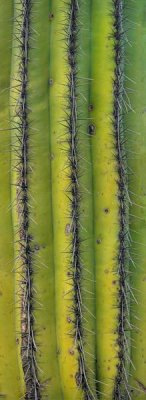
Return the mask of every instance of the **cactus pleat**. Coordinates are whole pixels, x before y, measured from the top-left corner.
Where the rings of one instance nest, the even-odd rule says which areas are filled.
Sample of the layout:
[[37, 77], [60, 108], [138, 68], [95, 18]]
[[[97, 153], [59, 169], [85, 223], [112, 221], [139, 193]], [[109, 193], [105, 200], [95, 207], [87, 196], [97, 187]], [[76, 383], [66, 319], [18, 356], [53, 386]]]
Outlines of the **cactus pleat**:
[[89, 128], [91, 132], [92, 148], [93, 182], [94, 214], [94, 237], [96, 272], [96, 327], [97, 359], [97, 379], [100, 398], [121, 398], [121, 393], [120, 384], [124, 378], [123, 374], [124, 332], [125, 295], [124, 278], [125, 251], [124, 234], [124, 208], [122, 191], [123, 181], [123, 172], [120, 157], [121, 140], [120, 115], [120, 93], [122, 86], [118, 68], [120, 60], [117, 56], [120, 42], [120, 38], [121, 1], [115, 1], [107, 0], [105, 1], [94, 1], [92, 5], [92, 16], [91, 21], [92, 25], [91, 56], [92, 61], [91, 66], [90, 102], [92, 106], [91, 119]]
[[80, 192], [79, 213], [79, 227], [80, 249], [81, 279], [81, 298], [82, 302], [81, 307], [82, 316], [81, 320], [82, 324], [83, 348], [86, 376], [83, 378], [87, 380], [89, 387], [86, 387], [86, 393], [88, 390], [88, 395], [94, 398], [96, 390], [96, 356], [95, 352], [96, 346], [96, 339], [95, 332], [96, 328], [95, 309], [95, 272], [93, 232], [93, 219], [92, 172], [91, 149], [91, 138], [89, 133], [90, 115], [89, 93], [90, 75], [90, 48], [91, 50], [90, 33], [91, 28], [90, 19], [90, 2], [82, 0], [78, 2], [79, 7], [78, 14], [78, 31], [76, 55], [77, 73], [77, 91], [76, 95], [77, 103], [77, 114], [78, 118], [77, 123], [77, 142], [78, 164], [78, 183]]
[[[53, 237], [54, 263], [55, 270], [56, 322], [57, 346], [58, 361], [60, 374], [60, 381], [63, 397], [65, 399], [74, 399], [77, 395], [78, 389], [75, 381], [75, 377], [78, 372], [77, 347], [74, 338], [73, 332], [74, 328], [73, 297], [72, 293], [73, 281], [71, 270], [71, 243], [72, 239], [71, 224], [71, 205], [69, 194], [67, 196], [67, 191], [70, 180], [69, 176], [71, 172], [70, 165], [68, 161], [69, 149], [68, 136], [68, 129], [66, 125], [66, 113], [68, 105], [68, 82], [69, 66], [67, 62], [67, 57], [65, 45], [65, 21], [69, 11], [69, 5], [61, 1], [57, 0], [52, 3], [50, 13], [50, 51], [49, 90], [49, 109], [50, 131], [50, 148], [52, 192]], [[59, 69], [54, 68], [59, 62]], [[60, 44], [63, 40], [63, 46]], [[54, 41], [54, 46], [51, 45]]]
[[[85, 392], [88, 399], [93, 395], [88, 380], [88, 375], [86, 371], [86, 358], [90, 359], [89, 367], [91, 367], [94, 381], [95, 367], [92, 367], [91, 356], [94, 360], [94, 350], [95, 342], [93, 332], [93, 322], [90, 322], [88, 327], [92, 336], [90, 340], [90, 348], [85, 346], [86, 353], [84, 353], [83, 322], [83, 318], [93, 319], [84, 308], [82, 319], [82, 297], [81, 284], [82, 266], [81, 241], [83, 241], [83, 233], [80, 237], [81, 226], [80, 215], [82, 211], [80, 203], [81, 199], [81, 191], [79, 173], [79, 157], [84, 157], [85, 153], [78, 155], [78, 149], [79, 135], [84, 137], [87, 133], [87, 105], [82, 118], [86, 118], [84, 131], [77, 132], [81, 123], [78, 119], [77, 102], [78, 72], [76, 55], [77, 57], [78, 35], [78, 17], [80, 10], [80, 3], [75, 0], [67, 3], [63, 3], [59, 1], [54, 1], [52, 11], [53, 17], [50, 23], [50, 41], [55, 40], [55, 45], [50, 48], [50, 74], [49, 78], [50, 88], [49, 100], [50, 120], [52, 187], [52, 201], [54, 236], [54, 257], [56, 289], [56, 320], [58, 347], [58, 356], [62, 389], [63, 397], [65, 399], [83, 398]], [[93, 264], [92, 255], [90, 252], [91, 266], [91, 274], [87, 277], [92, 280], [88, 287], [93, 288], [94, 277], [93, 276]], [[60, 60], [60, 66], [58, 70], [55, 70], [55, 64]], [[60, 46], [60, 39], [64, 42], [64, 46]], [[89, 300], [86, 300], [85, 307], [88, 307]], [[89, 195], [87, 194], [87, 207], [89, 207], [88, 202]], [[91, 300], [92, 304], [91, 308], [94, 307], [92, 298]], [[60, 32], [62, 27], [64, 27], [64, 31]], [[87, 182], [90, 180], [87, 174]], [[84, 139], [80, 138], [80, 143]], [[93, 293], [88, 293], [92, 297]], [[88, 147], [85, 151], [89, 152]], [[60, 255], [58, 258], [58, 251]]]
[[129, 216], [131, 244], [130, 247], [130, 275], [131, 297], [131, 360], [130, 377], [129, 381], [131, 388], [131, 399], [143, 400], [146, 396], [146, 181], [145, 177], [146, 165], [146, 75], [145, 63], [146, 59], [146, 5], [145, 1], [141, 0], [139, 2], [125, 1], [125, 14], [124, 18], [125, 42], [125, 77], [124, 84], [126, 91], [125, 101], [127, 110], [124, 119], [124, 127], [126, 140], [129, 188], [130, 204]]
[[0, 221], [2, 234], [0, 241], [0, 310], [1, 308], [0, 317], [0, 397], [15, 400], [20, 399], [24, 392], [23, 387], [21, 371], [19, 369], [19, 362], [17, 352], [17, 348], [15, 316], [16, 305], [15, 300], [15, 279], [13, 271], [14, 265], [13, 236], [13, 232], [11, 210], [11, 195], [10, 174], [11, 168], [10, 164], [11, 154], [11, 137], [9, 111], [10, 79], [12, 30], [13, 26], [13, 4], [11, 0], [7, 2], [2, 2], [0, 9], [0, 52], [1, 56], [0, 67], [0, 182], [1, 186], [0, 201]]
[[[15, 156], [13, 160], [13, 185], [17, 187], [17, 201], [15, 206], [18, 211], [18, 219], [20, 227], [19, 236], [16, 232], [17, 239], [20, 243], [20, 259], [17, 268], [18, 280], [22, 289], [21, 302], [20, 306], [22, 314], [22, 355], [26, 384], [27, 398], [39, 399], [42, 394], [44, 398], [50, 394], [52, 399], [61, 398], [57, 361], [56, 335], [54, 305], [55, 301], [54, 290], [54, 279], [51, 212], [49, 136], [48, 88], [49, 47], [45, 46], [45, 39], [48, 43], [47, 30], [49, 35], [49, 29], [48, 20], [49, 6], [46, 0], [43, 5], [29, 1], [20, 2], [16, 1], [15, 8], [14, 53], [13, 57], [15, 66], [12, 82], [12, 106], [14, 97], [16, 101], [16, 107], [13, 106], [12, 121], [12, 140]], [[38, 193], [38, 184], [42, 187], [36, 200], [36, 193]], [[37, 61], [37, 68], [33, 67]], [[39, 115], [43, 116], [42, 120]]]
[[146, 9], [145, 0], [7, 0], [1, 0], [0, 7], [0, 206], [0, 397], [9, 400], [105, 400], [144, 400], [146, 396], [146, 273], [145, 269], [146, 255], [146, 185], [145, 181], [146, 159], [145, 127], [146, 123]]

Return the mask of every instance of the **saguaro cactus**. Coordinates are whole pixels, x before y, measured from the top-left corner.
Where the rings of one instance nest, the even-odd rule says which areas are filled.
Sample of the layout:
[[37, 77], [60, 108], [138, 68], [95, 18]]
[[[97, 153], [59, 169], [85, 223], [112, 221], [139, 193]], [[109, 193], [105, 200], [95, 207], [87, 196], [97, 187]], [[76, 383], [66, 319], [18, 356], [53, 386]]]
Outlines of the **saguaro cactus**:
[[146, 35], [145, 0], [119, 0], [42, 0], [38, 2], [34, 0], [1, 0], [0, 7], [0, 185], [0, 353], [0, 397], [10, 400], [28, 399], [73, 400], [127, 400], [144, 400], [146, 396], [146, 297], [145, 293], [146, 271], [145, 251], [146, 247], [145, 228], [146, 224], [145, 181], [146, 147], [145, 141]]

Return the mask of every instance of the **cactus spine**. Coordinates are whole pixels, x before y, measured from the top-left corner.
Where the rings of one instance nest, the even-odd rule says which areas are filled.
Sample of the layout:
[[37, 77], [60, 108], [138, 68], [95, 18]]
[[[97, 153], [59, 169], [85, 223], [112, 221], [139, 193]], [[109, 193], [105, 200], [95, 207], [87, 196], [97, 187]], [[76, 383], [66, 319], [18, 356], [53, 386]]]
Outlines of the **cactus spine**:
[[145, 398], [146, 349], [145, 334], [146, 323], [145, 268], [145, 166], [146, 162], [145, 139], [145, 5], [144, 1], [120, 0], [67, 0], [43, 0], [39, 2], [32, 0], [16, 0], [8, 2], [1, 0], [0, 9], [0, 51], [2, 55], [0, 62], [0, 166], [1, 191], [0, 214], [1, 233], [0, 242], [0, 305], [1, 309], [0, 332], [0, 397], [10, 400], [19, 399], [84, 400], [136, 400]]

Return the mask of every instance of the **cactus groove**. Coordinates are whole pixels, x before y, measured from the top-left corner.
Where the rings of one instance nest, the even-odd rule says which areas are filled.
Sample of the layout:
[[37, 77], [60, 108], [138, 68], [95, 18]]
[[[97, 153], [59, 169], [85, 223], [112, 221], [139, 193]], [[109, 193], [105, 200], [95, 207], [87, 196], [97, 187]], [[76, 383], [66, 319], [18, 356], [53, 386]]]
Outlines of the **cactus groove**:
[[0, 398], [11, 400], [84, 400], [144, 400], [146, 396], [146, 296], [145, 292], [146, 272], [146, 186], [145, 181], [146, 159], [146, 141], [145, 137], [146, 117], [146, 9], [145, 0], [7, 0], [1, 0], [0, 7], [0, 179], [1, 186], [0, 203], [0, 312]]

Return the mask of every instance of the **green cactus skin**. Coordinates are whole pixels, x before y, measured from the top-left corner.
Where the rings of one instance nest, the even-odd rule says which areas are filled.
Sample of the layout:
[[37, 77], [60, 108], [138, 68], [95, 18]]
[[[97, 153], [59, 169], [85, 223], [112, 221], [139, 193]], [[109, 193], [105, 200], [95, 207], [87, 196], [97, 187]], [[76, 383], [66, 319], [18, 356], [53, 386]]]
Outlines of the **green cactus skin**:
[[0, 397], [15, 400], [21, 399], [19, 398], [23, 396], [24, 391], [22, 375], [19, 369], [19, 361], [17, 355], [17, 349], [18, 345], [15, 321], [15, 313], [17, 306], [15, 295], [14, 257], [13, 244], [13, 232], [11, 212], [12, 205], [11, 200], [11, 191], [10, 174], [11, 168], [10, 164], [11, 158], [11, 140], [9, 106], [11, 54], [12, 52], [12, 39], [13, 17], [13, 2], [9, 0], [10, 1], [2, 1], [0, 5], [0, 183], [1, 187], [0, 200], [0, 228], [1, 232], [0, 239]]
[[130, 319], [131, 325], [131, 364], [129, 382], [131, 389], [130, 395], [132, 400], [144, 400], [146, 396], [146, 180], [145, 178], [146, 164], [146, 71], [145, 65], [146, 59], [146, 4], [144, 0], [136, 2], [125, 0], [125, 14], [124, 18], [125, 42], [125, 79], [124, 83], [126, 94], [124, 99], [126, 108], [124, 120], [124, 126], [126, 142], [128, 170], [129, 184], [130, 206], [129, 215], [131, 243], [130, 248], [130, 275], [131, 297], [131, 315]]
[[41, 0], [2, 0], [0, 6], [0, 96], [0, 222], [1, 226], [0, 247], [0, 397], [10, 400], [46, 400], [144, 400], [146, 396], [146, 316], [146, 273], [145, 269], [146, 251], [146, 199], [145, 175], [146, 165], [145, 137], [146, 91], [146, 7], [145, 0]]
[[[59, 364], [63, 397], [65, 399], [93, 398], [95, 391], [95, 339], [94, 335], [95, 319], [93, 314], [94, 306], [94, 266], [92, 250], [92, 243], [93, 238], [92, 225], [90, 227], [90, 232], [88, 232], [89, 218], [91, 219], [92, 206], [90, 177], [91, 172], [90, 157], [90, 149], [87, 126], [88, 110], [88, 99], [86, 104], [85, 99], [88, 93], [89, 59], [84, 67], [81, 58], [77, 56], [77, 49], [83, 45], [83, 38], [78, 27], [80, 23], [80, 12], [83, 17], [83, 23], [87, 22], [89, 5], [79, 1], [73, 0], [67, 4], [59, 1], [54, 1], [52, 10], [53, 18], [50, 22], [50, 90], [49, 98], [51, 147], [52, 161], [52, 197], [54, 240], [54, 250], [56, 289], [56, 321], [58, 340], [59, 358]], [[87, 161], [89, 172], [85, 173], [83, 167], [85, 157]], [[86, 34], [85, 45], [89, 46], [89, 40]], [[87, 85], [80, 79], [80, 75], [87, 80]], [[87, 253], [86, 246], [91, 247], [91, 252]], [[82, 291], [82, 278], [85, 283]], [[85, 214], [84, 225], [82, 225], [84, 213]], [[64, 45], [59, 44], [61, 39]], [[60, 67], [56, 70], [57, 63]], [[77, 111], [81, 107], [81, 113]], [[60, 32], [63, 26], [64, 31]], [[83, 149], [83, 142], [86, 143]]]
[[[15, 156], [12, 161], [14, 170], [12, 176], [13, 184], [20, 187], [19, 194], [13, 193], [18, 198], [16, 207], [19, 214], [17, 219], [14, 208], [14, 221], [18, 219], [20, 224], [20, 235], [19, 235], [21, 259], [18, 273], [23, 281], [19, 283], [19, 297], [21, 287], [23, 287], [22, 300], [22, 310], [24, 321], [22, 319], [22, 354], [26, 383], [26, 398], [45, 398], [50, 395], [52, 399], [61, 399], [61, 393], [58, 372], [55, 322], [54, 267], [53, 269], [51, 206], [50, 181], [50, 167], [49, 138], [48, 87], [49, 49], [48, 45], [49, 29], [48, 17], [49, 13], [49, 3], [44, 0], [42, 4], [23, 1], [16, 1], [15, 8], [16, 13], [14, 35], [13, 59], [15, 66], [12, 72], [12, 78], [19, 88], [16, 92], [13, 82], [12, 89], [12, 98], [15, 96], [16, 108], [12, 107], [14, 133], [12, 132], [12, 140]], [[23, 169], [18, 169], [19, 161], [23, 160]], [[25, 282], [31, 293], [25, 292]], [[26, 298], [27, 310], [23, 309]], [[25, 180], [25, 186], [21, 175]], [[28, 323], [30, 319], [30, 329]]]
[[57, 358], [57, 349], [55, 305], [55, 279], [53, 255], [52, 209], [51, 194], [51, 177], [50, 164], [51, 164], [49, 119], [49, 106], [48, 102], [49, 88], [49, 84], [48, 80], [50, 71], [49, 59], [50, 55], [49, 44], [49, 24], [50, 2], [44, 0], [40, 2], [33, 3], [32, 8], [31, 35], [30, 44], [31, 48], [29, 53], [30, 61], [28, 71], [29, 80], [28, 95], [28, 102], [31, 112], [29, 116], [31, 146], [30, 147], [30, 157], [32, 170], [29, 181], [30, 189], [30, 208], [32, 206], [30, 226], [30, 232], [33, 238], [33, 245], [34, 253], [33, 260], [35, 272], [33, 282], [36, 292], [34, 300], [34, 310], [36, 338], [38, 345], [38, 350], [36, 356], [36, 360], [38, 367], [38, 377], [39, 381], [42, 386], [42, 398], [50, 397], [53, 400], [62, 399], [60, 380]]
[[121, 127], [121, 91], [123, 91], [120, 67], [121, 67], [120, 53], [122, 24], [122, 2], [118, 0], [116, 1], [107, 0], [103, 1], [93, 1], [91, 9], [91, 22], [92, 26], [91, 37], [91, 69], [90, 102], [92, 106], [91, 122], [90, 123], [92, 138], [93, 197], [94, 201], [94, 248], [96, 271], [96, 343], [97, 365], [97, 386], [100, 399], [120, 399], [127, 389], [125, 369], [125, 360], [126, 342], [125, 337], [126, 295], [126, 287], [125, 283], [126, 275], [125, 269], [126, 257], [126, 237], [125, 232], [127, 228], [126, 214], [125, 181], [125, 170], [122, 159], [123, 153], [122, 143], [123, 137]]
[[92, 398], [96, 398], [96, 342], [95, 337], [96, 323], [95, 314], [96, 316], [95, 297], [95, 269], [93, 227], [93, 198], [92, 175], [91, 146], [92, 139], [89, 133], [90, 120], [92, 113], [92, 107], [90, 104], [89, 94], [90, 78], [90, 63], [91, 41], [90, 33], [91, 29], [90, 12], [91, 8], [90, 1], [79, 0], [78, 5], [79, 5], [78, 18], [78, 24], [79, 28], [77, 42], [76, 58], [77, 68], [77, 113], [78, 117], [77, 126], [78, 130], [77, 135], [78, 141], [77, 146], [79, 171], [78, 174], [78, 181], [80, 193], [79, 212], [79, 227], [81, 263], [82, 268], [81, 279], [82, 314], [83, 344], [84, 357], [85, 357], [86, 378], [89, 386], [89, 394]]
[[71, 263], [70, 248], [72, 239], [70, 209], [71, 202], [68, 193], [68, 186], [70, 182], [70, 175], [71, 171], [68, 159], [69, 150], [67, 120], [67, 109], [69, 105], [68, 98], [68, 83], [69, 65], [67, 60], [66, 41], [68, 39], [66, 31], [66, 21], [69, 17], [69, 4], [65, 3], [60, 0], [54, 0], [51, 5], [49, 22], [50, 24], [50, 39], [49, 43], [50, 47], [49, 92], [49, 108], [51, 163], [52, 201], [53, 233], [54, 266], [55, 270], [55, 283], [56, 325], [58, 357], [58, 362], [60, 374], [60, 381], [63, 397], [66, 400], [70, 398], [71, 400], [77, 396], [81, 399], [81, 393], [76, 383], [76, 375], [78, 372], [78, 356], [77, 349], [73, 334], [74, 330], [74, 315], [73, 308], [74, 304], [72, 292], [73, 280], [70, 269]]

